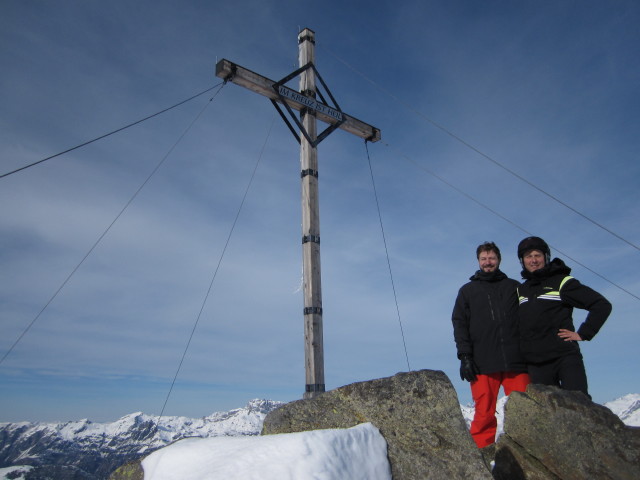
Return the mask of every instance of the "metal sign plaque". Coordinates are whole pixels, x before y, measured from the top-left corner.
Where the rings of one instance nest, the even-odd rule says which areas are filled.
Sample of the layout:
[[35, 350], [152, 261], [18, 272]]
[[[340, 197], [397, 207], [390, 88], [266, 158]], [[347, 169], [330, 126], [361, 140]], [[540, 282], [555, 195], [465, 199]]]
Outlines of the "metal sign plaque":
[[339, 121], [343, 121], [343, 114], [339, 111], [315, 100], [315, 99], [305, 96], [283, 85], [278, 85], [278, 91], [281, 96], [320, 113], [330, 116]]

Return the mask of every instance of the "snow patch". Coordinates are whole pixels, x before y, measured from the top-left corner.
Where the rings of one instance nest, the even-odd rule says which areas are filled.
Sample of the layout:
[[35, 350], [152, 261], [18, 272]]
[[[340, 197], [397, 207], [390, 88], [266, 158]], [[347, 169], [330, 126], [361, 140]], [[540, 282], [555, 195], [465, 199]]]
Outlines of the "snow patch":
[[348, 429], [330, 429], [296, 433], [250, 437], [228, 437], [184, 439], [153, 453], [142, 462], [146, 480], [172, 480], [177, 478], [205, 480], [223, 479], [228, 480], [295, 480], [300, 479], [337, 480], [391, 480], [391, 470], [387, 458], [387, 444], [377, 428], [370, 423], [364, 423]]

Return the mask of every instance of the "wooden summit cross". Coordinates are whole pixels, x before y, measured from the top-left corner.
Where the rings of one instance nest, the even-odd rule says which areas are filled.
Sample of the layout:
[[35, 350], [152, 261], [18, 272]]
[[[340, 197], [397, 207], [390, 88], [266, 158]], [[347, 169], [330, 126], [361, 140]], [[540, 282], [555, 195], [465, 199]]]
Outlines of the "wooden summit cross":
[[[307, 28], [298, 34], [300, 68], [278, 82], [271, 80], [224, 59], [216, 64], [216, 76], [244, 87], [269, 98], [300, 144], [302, 191], [303, 294], [304, 298], [305, 364], [306, 384], [304, 398], [311, 398], [325, 391], [323, 340], [320, 253], [319, 205], [318, 200], [318, 168], [317, 145], [332, 132], [339, 128], [372, 142], [380, 140], [380, 130], [342, 112], [315, 67], [315, 33]], [[287, 87], [286, 83], [300, 75], [299, 92]], [[321, 134], [317, 135], [316, 118], [330, 125]], [[316, 85], [316, 77], [333, 103], [328, 103]], [[280, 106], [284, 107], [299, 129], [302, 135], [297, 133]], [[301, 112], [299, 120], [293, 110]]]

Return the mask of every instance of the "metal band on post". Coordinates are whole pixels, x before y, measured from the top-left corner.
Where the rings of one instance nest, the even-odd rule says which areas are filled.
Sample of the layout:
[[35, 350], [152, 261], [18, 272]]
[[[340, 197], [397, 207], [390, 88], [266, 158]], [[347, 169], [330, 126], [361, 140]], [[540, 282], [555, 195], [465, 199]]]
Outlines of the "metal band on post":
[[299, 44], [303, 43], [304, 41], [308, 41], [315, 45], [315, 36], [314, 36], [312, 31], [305, 29], [305, 31], [308, 31], [312, 33], [304, 35], [299, 35], [298, 40]]
[[318, 244], [320, 244], [320, 236], [316, 235], [306, 235], [302, 237], [302, 244], [308, 243], [311, 242]]
[[325, 384], [306, 384], [306, 393], [324, 393], [325, 391]]

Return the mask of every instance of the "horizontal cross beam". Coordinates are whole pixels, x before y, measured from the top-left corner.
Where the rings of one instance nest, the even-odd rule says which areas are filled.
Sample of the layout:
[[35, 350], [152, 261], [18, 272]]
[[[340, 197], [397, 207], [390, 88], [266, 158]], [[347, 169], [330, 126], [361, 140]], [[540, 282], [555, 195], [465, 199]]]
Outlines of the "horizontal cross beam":
[[229, 81], [267, 97], [272, 100], [280, 103], [285, 102], [293, 109], [299, 111], [305, 108], [310, 108], [315, 111], [316, 118], [326, 123], [333, 125], [342, 121], [338, 128], [360, 137], [371, 142], [375, 142], [381, 139], [380, 130], [342, 112], [338, 115], [336, 109], [323, 104], [290, 89], [285, 86], [286, 91], [280, 93], [273, 87], [279, 83], [240, 66], [223, 58], [216, 65], [216, 76], [224, 80]]

